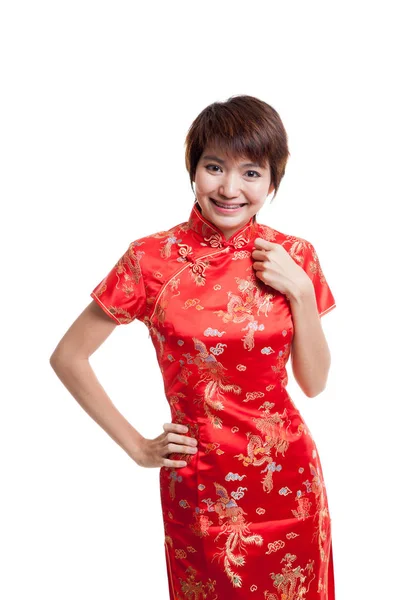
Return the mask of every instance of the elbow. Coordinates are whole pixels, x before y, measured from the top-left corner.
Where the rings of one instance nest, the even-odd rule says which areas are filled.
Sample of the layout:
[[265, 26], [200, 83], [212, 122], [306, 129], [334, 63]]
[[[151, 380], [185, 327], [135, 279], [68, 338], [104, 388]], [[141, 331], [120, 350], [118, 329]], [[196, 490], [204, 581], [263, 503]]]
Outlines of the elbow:
[[313, 398], [317, 396], [323, 391], [325, 390], [326, 386], [325, 384], [323, 387], [316, 388], [312, 389], [303, 389], [303, 391], [308, 398]]
[[58, 369], [59, 369], [61, 364], [64, 364], [66, 360], [66, 355], [62, 354], [60, 350], [56, 349], [52, 354], [50, 357], [49, 362], [52, 368], [56, 373]]
[[50, 365], [55, 372], [57, 368], [57, 366], [59, 363], [59, 356], [54, 352], [53, 352], [49, 360]]
[[320, 394], [326, 389], [329, 372], [330, 363], [328, 364], [324, 370], [320, 370], [318, 374], [316, 373], [312, 374], [307, 374], [307, 378], [303, 373], [302, 376], [297, 375], [296, 379], [305, 395], [310, 398], [314, 398]]
[[293, 373], [296, 380], [303, 393], [309, 398], [313, 398], [320, 394], [321, 392], [325, 390], [327, 381], [327, 377], [324, 378], [324, 380], [317, 381], [314, 377], [312, 381], [309, 377], [301, 377], [298, 373], [293, 370]]
[[77, 361], [85, 360], [89, 361], [89, 357], [85, 355], [80, 355], [77, 351], [73, 352], [67, 350], [63, 348], [64, 349], [56, 349], [49, 358], [49, 362], [53, 370], [57, 373], [59, 370], [69, 366]]
[[302, 388], [305, 395], [310, 398], [313, 398], [317, 396], [321, 393], [326, 389], [327, 382], [327, 378], [326, 377], [323, 381], [318, 384], [319, 385], [315, 384], [312, 386], [303, 386]]
[[62, 346], [60, 342], [58, 344], [53, 351], [49, 359], [50, 364], [53, 369], [55, 370], [55, 368], [60, 361], [61, 357]]

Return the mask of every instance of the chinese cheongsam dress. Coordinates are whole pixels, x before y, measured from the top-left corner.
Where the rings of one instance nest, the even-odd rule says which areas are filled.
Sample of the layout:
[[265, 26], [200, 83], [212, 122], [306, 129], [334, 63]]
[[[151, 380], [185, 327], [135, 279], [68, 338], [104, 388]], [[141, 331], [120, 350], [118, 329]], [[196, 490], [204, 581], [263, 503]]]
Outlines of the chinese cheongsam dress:
[[109, 273], [93, 290], [91, 297], [118, 324], [127, 324], [138, 318], [146, 325], [155, 349], [173, 422], [187, 425], [187, 435], [198, 440], [197, 454], [171, 453], [168, 458], [188, 461], [185, 467], [161, 467], [159, 476], [161, 503], [165, 533], [165, 556], [170, 600], [334, 600], [334, 576], [330, 516], [320, 459], [313, 437], [286, 389], [288, 379], [285, 366], [289, 358], [294, 329], [289, 302], [285, 295], [265, 284], [254, 275], [252, 252], [254, 238], [259, 237], [280, 244], [305, 271], [313, 282], [319, 315], [323, 315], [335, 307], [335, 300], [324, 276], [314, 246], [305, 239], [282, 233], [252, 218], [228, 240], [218, 228], [204, 216], [197, 202], [193, 205], [188, 221], [133, 241]]

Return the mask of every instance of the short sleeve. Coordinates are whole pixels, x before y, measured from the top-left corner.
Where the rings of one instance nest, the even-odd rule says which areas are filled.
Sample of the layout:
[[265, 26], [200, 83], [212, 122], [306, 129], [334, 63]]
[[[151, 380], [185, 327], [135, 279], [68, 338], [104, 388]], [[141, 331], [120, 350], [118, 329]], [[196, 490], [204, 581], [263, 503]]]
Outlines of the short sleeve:
[[310, 242], [304, 240], [305, 244], [304, 258], [302, 266], [313, 282], [318, 310], [319, 316], [323, 316], [331, 310], [336, 307], [335, 299], [324, 275], [318, 256], [314, 247]]
[[146, 295], [144, 281], [141, 268], [140, 261], [144, 252], [139, 250], [133, 241], [125, 252], [106, 276], [93, 290], [90, 295], [95, 302], [118, 324], [127, 324], [132, 322], [135, 318], [142, 320], [144, 316], [146, 308]]

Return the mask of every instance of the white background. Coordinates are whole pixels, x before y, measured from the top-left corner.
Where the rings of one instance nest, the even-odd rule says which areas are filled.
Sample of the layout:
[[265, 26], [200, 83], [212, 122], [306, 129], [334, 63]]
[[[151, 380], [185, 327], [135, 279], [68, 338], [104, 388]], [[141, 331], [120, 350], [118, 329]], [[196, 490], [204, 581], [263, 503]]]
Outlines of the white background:
[[[392, 2], [284, 2], [196, 2], [70, 2], [3, 2], [0, 15], [1, 87], [1, 271], [2, 275], [1, 476], [1, 567], [0, 594], [3, 599], [79, 600], [168, 598], [162, 518], [158, 483], [159, 469], [141, 469], [82, 409], [53, 373], [48, 359], [62, 335], [90, 301], [90, 293], [134, 239], [186, 222], [194, 200], [184, 162], [184, 139], [191, 122], [206, 105], [240, 93], [257, 96], [278, 110], [288, 133], [291, 154], [280, 189], [273, 203], [262, 208], [258, 221], [313, 242], [338, 306], [321, 319], [333, 359], [327, 389], [314, 399], [305, 397], [289, 372], [289, 391], [313, 434], [320, 453], [331, 512], [337, 600], [393, 598], [398, 556], [398, 425], [399, 387], [397, 249], [399, 186], [397, 63], [398, 29]], [[157, 437], [170, 416], [155, 353], [145, 326], [139, 322], [118, 328], [90, 360], [96, 374], [118, 408], [145, 437]]]

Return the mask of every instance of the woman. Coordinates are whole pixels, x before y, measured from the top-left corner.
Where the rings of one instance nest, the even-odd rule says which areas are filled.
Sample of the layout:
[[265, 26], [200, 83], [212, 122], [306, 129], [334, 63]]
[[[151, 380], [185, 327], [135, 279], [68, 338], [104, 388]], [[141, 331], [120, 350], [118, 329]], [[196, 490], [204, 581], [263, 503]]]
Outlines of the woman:
[[[92, 301], [66, 333], [51, 357], [51, 366], [78, 402], [141, 467], [160, 467], [160, 485], [165, 535], [166, 562], [171, 600], [190, 598], [294, 600], [334, 600], [334, 582], [330, 518], [319, 456], [313, 438], [287, 391], [286, 362], [291, 354], [294, 377], [306, 395], [313, 398], [325, 388], [330, 366], [330, 353], [319, 318], [335, 307], [335, 300], [325, 279], [314, 247], [306, 240], [258, 223], [256, 215], [271, 192], [277, 193], [289, 154], [286, 133], [278, 113], [265, 102], [250, 96], [235, 96], [204, 108], [192, 124], [186, 137], [186, 165], [196, 196], [188, 220], [169, 229], [134, 240], [108, 274], [91, 292]], [[87, 360], [119, 324], [131, 323], [136, 317], [148, 327], [157, 355], [171, 412], [171, 423], [164, 424], [162, 433], [154, 439], [146, 439], [119, 413], [99, 383]]]

